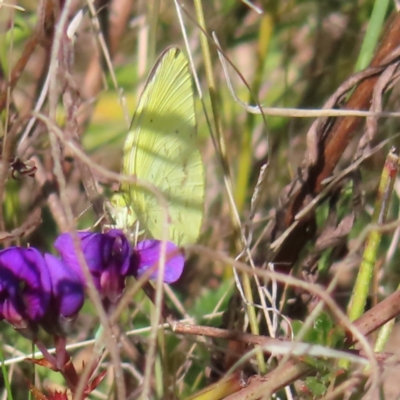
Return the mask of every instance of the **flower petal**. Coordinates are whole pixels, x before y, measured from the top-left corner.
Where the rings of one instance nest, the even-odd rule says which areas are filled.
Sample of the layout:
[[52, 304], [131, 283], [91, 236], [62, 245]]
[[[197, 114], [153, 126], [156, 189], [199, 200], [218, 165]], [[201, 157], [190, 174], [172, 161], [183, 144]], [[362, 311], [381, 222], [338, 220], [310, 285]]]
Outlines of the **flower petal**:
[[[107, 267], [111, 260], [115, 262], [117, 260], [120, 265], [120, 273], [125, 275], [129, 267], [129, 259], [131, 251], [130, 244], [121, 230], [113, 229], [106, 233], [76, 232], [81, 242], [81, 248], [90, 271], [93, 272], [100, 272]], [[54, 246], [58, 251], [65, 262], [79, 271], [81, 270], [76, 254], [71, 233], [63, 233], [55, 241]]]
[[47, 266], [41, 253], [34, 248], [11, 247], [0, 252], [0, 295], [2, 306], [2, 313], [1, 317], [5, 317], [12, 323], [11, 319], [15, 321], [24, 319], [28, 319], [33, 322], [37, 322], [42, 317], [46, 311], [50, 301], [51, 291], [51, 281]]
[[[80, 275], [83, 280], [84, 276], [79, 262], [76, 253], [74, 243], [72, 237], [70, 233], [64, 233], [59, 235], [54, 243], [54, 247], [56, 248], [64, 262], [74, 269], [76, 273]], [[82, 242], [87, 236], [92, 234], [89, 232], [77, 232], [77, 235], [81, 242], [81, 249], [82, 247]]]
[[158, 265], [162, 250], [165, 249], [166, 255], [166, 261], [164, 269], [164, 282], [169, 283], [176, 282], [182, 274], [185, 260], [181, 250], [173, 242], [164, 242], [157, 240], [144, 240], [146, 241], [139, 242], [135, 248], [137, 259], [135, 256], [131, 258], [131, 273], [137, 277], [139, 277], [150, 269], [155, 270], [150, 274], [150, 279], [156, 279], [158, 275]]
[[53, 301], [50, 307], [55, 314], [59, 314], [64, 317], [72, 317], [80, 310], [84, 302], [84, 285], [78, 274], [66, 264], [56, 257], [49, 254], [45, 254], [44, 257], [49, 269], [51, 277], [53, 290]]
[[[97, 289], [103, 298], [108, 298], [111, 302], [115, 302], [121, 295], [125, 287], [125, 279], [129, 270], [132, 248], [122, 231], [113, 229], [105, 233], [77, 232], [80, 242], [81, 248]], [[74, 270], [78, 272], [82, 280], [84, 281], [83, 273], [78, 261], [73, 243], [72, 237], [68, 232], [59, 236], [55, 243], [55, 247], [59, 252], [64, 262], [71, 266]]]

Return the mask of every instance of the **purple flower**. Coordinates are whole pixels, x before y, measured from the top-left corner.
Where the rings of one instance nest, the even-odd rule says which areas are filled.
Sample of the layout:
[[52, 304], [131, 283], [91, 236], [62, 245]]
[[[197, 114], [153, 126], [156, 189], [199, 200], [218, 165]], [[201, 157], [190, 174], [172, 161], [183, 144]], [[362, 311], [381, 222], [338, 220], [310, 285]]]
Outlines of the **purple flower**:
[[45, 254], [44, 257], [46, 263], [49, 269], [52, 285], [52, 292], [53, 296], [52, 303], [49, 308], [55, 311], [59, 315], [65, 318], [69, 318], [74, 317], [83, 306], [85, 295], [83, 282], [77, 273], [72, 269], [68, 265], [58, 258], [50, 254]]
[[70, 318], [75, 316], [82, 306], [84, 301], [84, 289], [81, 280], [78, 275], [60, 260], [49, 254], [43, 255], [34, 248], [11, 247], [0, 252], [0, 318], [6, 320], [18, 329], [24, 329], [29, 336], [36, 332], [39, 325], [49, 332], [55, 332], [59, 333], [63, 331], [62, 326], [63, 318]]
[[52, 286], [49, 272], [44, 259], [40, 252], [34, 248], [11, 247], [0, 252], [0, 318], [5, 319], [15, 327], [21, 329], [32, 327], [44, 316], [50, 303]]
[[[103, 299], [107, 299], [112, 303], [116, 302], [121, 295], [125, 287], [125, 280], [129, 270], [129, 262], [132, 250], [128, 241], [121, 230], [111, 230], [105, 234], [86, 232], [77, 232], [77, 235], [80, 240], [81, 249], [96, 287]], [[59, 236], [56, 240], [54, 246], [59, 252], [63, 261], [73, 269], [80, 277], [83, 283], [85, 281], [84, 275], [76, 253], [72, 237], [68, 232]]]
[[[82, 252], [94, 281], [96, 287], [103, 299], [107, 299], [113, 303], [119, 299], [125, 287], [126, 277], [132, 275], [138, 278], [150, 269], [154, 270], [150, 275], [149, 279], [156, 279], [159, 260], [161, 254], [162, 242], [157, 240], [148, 240], [140, 242], [133, 250], [122, 230], [113, 229], [105, 233], [77, 232]], [[170, 242], [166, 242], [165, 247], [166, 255], [165, 259], [164, 278], [165, 283], [172, 283], [179, 279], [182, 273], [184, 264], [184, 257], [179, 248]], [[72, 236], [68, 233], [60, 235], [56, 240], [54, 245], [60, 254], [63, 261], [77, 273], [84, 283], [85, 278], [74, 247]]]
[[[156, 240], [144, 240], [146, 241], [139, 242], [134, 249], [134, 254], [131, 260], [131, 274], [138, 278], [148, 271], [151, 268], [153, 272], [150, 275], [149, 279], [157, 279], [158, 273], [158, 266], [161, 255], [162, 247], [162, 241]], [[173, 283], [177, 281], [182, 274], [185, 260], [183, 255], [179, 248], [172, 242], [165, 242], [164, 249], [165, 253], [164, 282], [169, 283]]]

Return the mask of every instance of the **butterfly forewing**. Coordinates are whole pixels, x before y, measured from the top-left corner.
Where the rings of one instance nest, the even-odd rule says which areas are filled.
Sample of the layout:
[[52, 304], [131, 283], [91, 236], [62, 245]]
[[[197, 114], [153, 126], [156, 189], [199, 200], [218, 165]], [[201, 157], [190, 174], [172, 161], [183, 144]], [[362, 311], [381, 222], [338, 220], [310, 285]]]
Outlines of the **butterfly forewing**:
[[[204, 192], [204, 171], [197, 140], [193, 91], [188, 63], [182, 52], [176, 48], [169, 48], [160, 57], [148, 80], [134, 116], [124, 148], [123, 174], [133, 175], [157, 187], [163, 194], [167, 202], [168, 239], [180, 245], [195, 242], [199, 234], [203, 214]], [[158, 239], [163, 237], [163, 220], [165, 212], [155, 194], [138, 185], [124, 184], [121, 189], [127, 194], [136, 218], [142, 228], [152, 237]]]

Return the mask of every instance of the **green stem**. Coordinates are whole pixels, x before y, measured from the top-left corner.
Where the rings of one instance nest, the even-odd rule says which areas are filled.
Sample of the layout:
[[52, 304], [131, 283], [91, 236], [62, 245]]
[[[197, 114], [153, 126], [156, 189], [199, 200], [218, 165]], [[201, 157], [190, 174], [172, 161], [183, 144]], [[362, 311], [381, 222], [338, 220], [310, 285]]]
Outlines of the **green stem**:
[[12, 394], [11, 387], [8, 376], [7, 369], [4, 363], [4, 356], [2, 346], [0, 346], [0, 357], [2, 374], [5, 388], [6, 388], [7, 394], [7, 399], [8, 399], [12, 400], [13, 398]]
[[[211, 106], [215, 126], [218, 151], [220, 156], [221, 164], [223, 169], [225, 185], [229, 193], [232, 187], [230, 170], [226, 152], [226, 147], [223, 132], [221, 118], [219, 110], [220, 106], [218, 99], [217, 90], [213, 72], [210, 49], [206, 35], [200, 34], [200, 40], [205, 70]], [[259, 334], [258, 324], [254, 307], [252, 306], [253, 300], [251, 290], [250, 277], [246, 274], [242, 274], [243, 285], [246, 298], [248, 302], [247, 309], [251, 331], [255, 335]], [[201, 0], [195, 0], [194, 2], [198, 24], [205, 33], [207, 30]], [[232, 221], [236, 234], [237, 238], [240, 234], [240, 222], [233, 211], [236, 206], [232, 200], [230, 195]], [[266, 367], [264, 357], [260, 347], [256, 354], [257, 363], [261, 374], [265, 373]]]
[[[382, 326], [379, 332], [375, 342], [374, 351], [377, 352], [382, 352], [384, 349], [393, 329], [393, 327], [395, 323], [395, 319], [392, 319]], [[397, 291], [400, 291], [400, 283], [397, 287]]]
[[[254, 114], [248, 113], [246, 121], [245, 128], [241, 137], [240, 153], [238, 165], [238, 174], [235, 187], [235, 199], [239, 214], [242, 212], [247, 198], [249, 182], [251, 173], [252, 157], [253, 152], [252, 145], [252, 133], [254, 129], [254, 124], [255, 118]], [[249, 103], [253, 103], [254, 101], [253, 97], [258, 95], [262, 82], [264, 66], [270, 43], [274, 25], [273, 19], [270, 14], [266, 14], [262, 17], [259, 32], [257, 51], [257, 62], [255, 74], [251, 87], [251, 92], [249, 98]]]
[[357, 72], [367, 67], [372, 59], [379, 37], [382, 28], [389, 4], [389, 0], [376, 0], [375, 2], [364, 38], [357, 62], [355, 67], [355, 71]]
[[148, 38], [147, 61], [147, 70], [149, 70], [155, 61], [156, 48], [157, 38], [157, 27], [159, 20], [160, 0], [153, 0], [148, 2], [147, 6], [148, 28], [149, 29], [148, 34]]
[[[378, 228], [370, 232], [367, 238], [362, 261], [359, 270], [348, 310], [348, 317], [353, 321], [358, 318], [363, 314], [366, 302], [368, 297], [375, 263], [377, 258], [377, 254], [382, 235]], [[387, 156], [381, 176], [377, 197], [375, 204], [374, 212], [372, 218], [372, 224], [381, 225], [386, 221], [387, 214], [394, 183], [397, 172], [399, 158], [395, 151], [393, 147]]]
[[[395, 319], [392, 319], [382, 326], [380, 330], [379, 331], [375, 344], [374, 349], [375, 352], [381, 352], [383, 351], [392, 331], [393, 327], [395, 323]], [[399, 285], [398, 290], [400, 289]]]

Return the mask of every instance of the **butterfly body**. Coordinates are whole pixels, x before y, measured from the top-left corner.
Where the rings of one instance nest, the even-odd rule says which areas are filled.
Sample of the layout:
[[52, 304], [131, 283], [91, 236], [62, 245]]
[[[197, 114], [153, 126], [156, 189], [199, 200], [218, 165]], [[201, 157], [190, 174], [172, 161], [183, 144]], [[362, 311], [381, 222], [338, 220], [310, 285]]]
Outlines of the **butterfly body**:
[[114, 217], [118, 228], [127, 228], [138, 222], [139, 228], [152, 238], [157, 239], [165, 238], [179, 245], [194, 243], [197, 239], [200, 231], [203, 213], [204, 197], [204, 172], [202, 160], [198, 148], [193, 91], [187, 59], [179, 49], [172, 47], [164, 51], [150, 74], [133, 119], [124, 147], [122, 174], [136, 176], [140, 181], [136, 184], [123, 182], [119, 193], [114, 195], [111, 201], [115, 210]]

